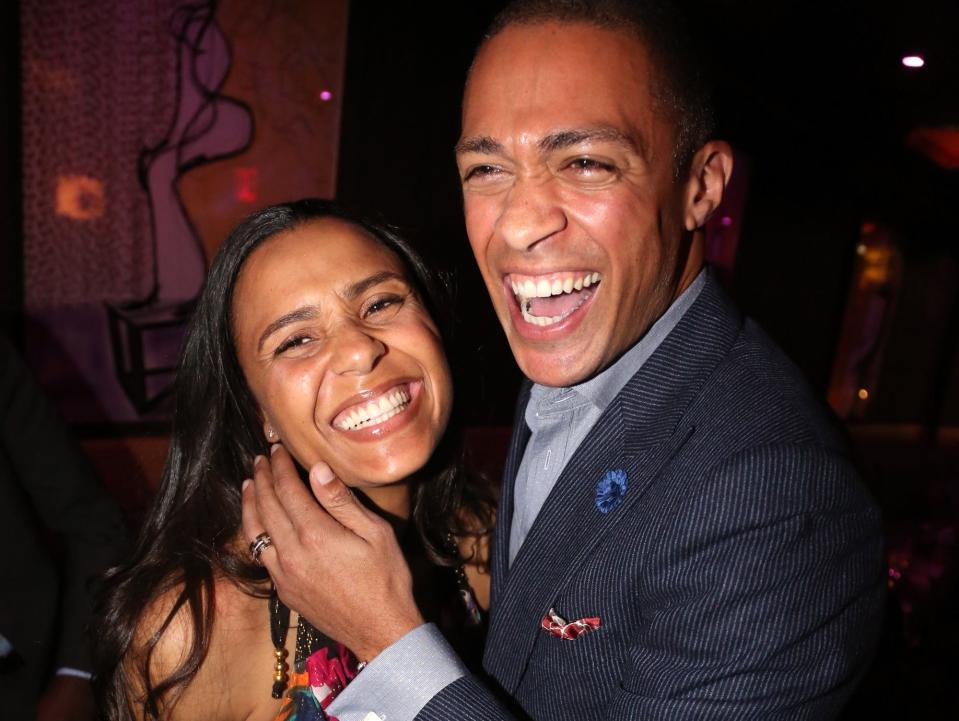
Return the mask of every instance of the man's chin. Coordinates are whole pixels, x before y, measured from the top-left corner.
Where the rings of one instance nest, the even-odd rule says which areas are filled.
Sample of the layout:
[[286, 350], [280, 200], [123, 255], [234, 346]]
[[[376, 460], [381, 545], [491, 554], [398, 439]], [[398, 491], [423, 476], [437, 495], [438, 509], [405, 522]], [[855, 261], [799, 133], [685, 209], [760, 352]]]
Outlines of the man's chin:
[[567, 387], [579, 384], [596, 374], [598, 364], [587, 356], [584, 349], [579, 352], [573, 351], [557, 353], [555, 349], [531, 349], [520, 343], [510, 345], [519, 366], [528, 378], [541, 385], [555, 387]]

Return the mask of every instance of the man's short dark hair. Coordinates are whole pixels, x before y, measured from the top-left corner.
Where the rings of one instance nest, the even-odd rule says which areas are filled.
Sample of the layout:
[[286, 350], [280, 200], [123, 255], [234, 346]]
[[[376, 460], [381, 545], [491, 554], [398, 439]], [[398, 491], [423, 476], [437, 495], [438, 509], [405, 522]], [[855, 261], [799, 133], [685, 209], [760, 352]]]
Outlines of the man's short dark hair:
[[519, 24], [538, 24], [552, 21], [564, 23], [583, 22], [600, 28], [631, 33], [649, 50], [652, 69], [651, 92], [655, 101], [663, 107], [677, 130], [674, 158], [677, 175], [684, 172], [696, 151], [709, 140], [714, 130], [714, 117], [710, 89], [699, 54], [681, 15], [672, 4], [663, 0], [515, 0], [497, 14], [487, 31], [483, 43], [497, 35], [509, 26]]

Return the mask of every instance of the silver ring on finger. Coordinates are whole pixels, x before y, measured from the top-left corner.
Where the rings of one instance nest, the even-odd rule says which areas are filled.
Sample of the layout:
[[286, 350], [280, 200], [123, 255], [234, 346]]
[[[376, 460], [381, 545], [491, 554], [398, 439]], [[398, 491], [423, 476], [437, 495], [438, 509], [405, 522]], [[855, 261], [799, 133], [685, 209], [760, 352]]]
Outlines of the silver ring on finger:
[[270, 535], [266, 532], [262, 532], [256, 536], [254, 540], [250, 544], [249, 550], [254, 563], [260, 566], [263, 565], [260, 559], [260, 556], [263, 551], [273, 545]]

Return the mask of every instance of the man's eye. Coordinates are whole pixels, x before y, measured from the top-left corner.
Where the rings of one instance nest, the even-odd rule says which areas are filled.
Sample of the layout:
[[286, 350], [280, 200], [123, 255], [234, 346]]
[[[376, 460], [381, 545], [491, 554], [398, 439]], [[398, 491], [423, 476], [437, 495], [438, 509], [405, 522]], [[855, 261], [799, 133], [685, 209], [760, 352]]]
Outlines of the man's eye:
[[613, 165], [588, 157], [582, 157], [573, 160], [566, 166], [575, 171], [585, 174], [606, 173], [612, 172], [616, 169]]
[[464, 182], [472, 180], [482, 180], [494, 177], [502, 171], [495, 166], [489, 165], [479, 165], [471, 167], [467, 170], [464, 176]]

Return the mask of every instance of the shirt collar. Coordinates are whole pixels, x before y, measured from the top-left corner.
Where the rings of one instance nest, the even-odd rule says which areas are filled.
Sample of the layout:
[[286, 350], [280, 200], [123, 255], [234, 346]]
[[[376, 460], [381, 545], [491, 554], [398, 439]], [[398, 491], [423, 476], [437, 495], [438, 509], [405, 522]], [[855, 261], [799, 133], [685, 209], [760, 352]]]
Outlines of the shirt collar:
[[[569, 387], [549, 387], [533, 383], [528, 409], [545, 402], [555, 404], [569, 394], [574, 394], [591, 403], [600, 410], [605, 410], [626, 384], [639, 370], [679, 322], [698, 297], [706, 282], [708, 272], [704, 267], [693, 281], [676, 299], [665, 312], [636, 343], [615, 362], [597, 375], [579, 384]], [[560, 404], [564, 410], [577, 407], [583, 403], [572, 400]]]

